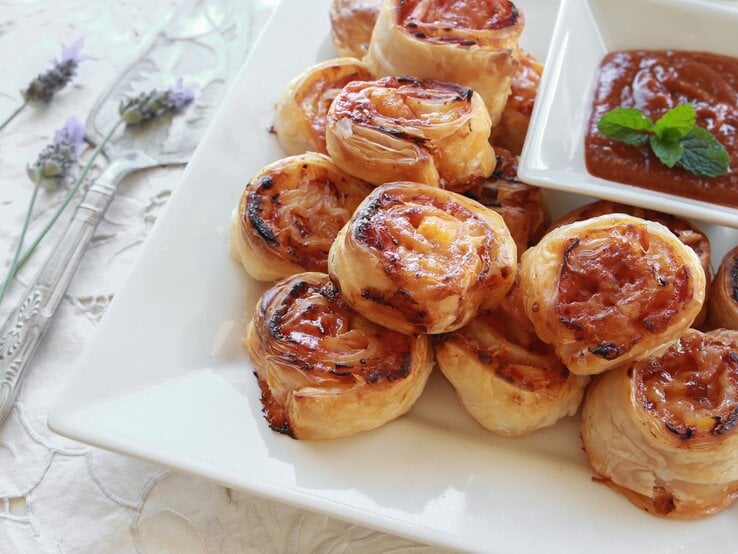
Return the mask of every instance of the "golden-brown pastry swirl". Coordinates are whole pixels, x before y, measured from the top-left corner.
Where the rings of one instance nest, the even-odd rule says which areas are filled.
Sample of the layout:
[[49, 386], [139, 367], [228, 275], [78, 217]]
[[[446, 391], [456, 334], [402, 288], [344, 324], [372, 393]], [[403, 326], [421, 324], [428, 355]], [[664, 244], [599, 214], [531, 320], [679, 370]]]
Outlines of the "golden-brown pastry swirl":
[[330, 18], [333, 42], [339, 55], [361, 58], [366, 54], [373, 29], [377, 19], [382, 0], [333, 0], [329, 14]]
[[498, 124], [492, 129], [491, 140], [495, 147], [504, 147], [517, 155], [521, 153], [527, 133], [543, 69], [543, 65], [527, 52], [520, 50], [519, 64], [512, 79], [511, 90]]
[[398, 75], [412, 75], [460, 83], [480, 92], [494, 125], [499, 119], [510, 91], [511, 80], [517, 66], [519, 37], [524, 25], [523, 15], [512, 2], [505, 0], [460, 1], [456, 0], [385, 0], [375, 26], [366, 60], [372, 72], [377, 76]]
[[327, 271], [327, 258], [330, 247], [338, 233], [364, 197], [372, 190], [371, 186], [340, 171], [327, 156], [315, 152], [280, 160], [262, 169], [247, 185], [233, 214], [230, 230], [230, 251], [254, 279], [266, 281], [273, 280], [304, 271]]
[[[697, 254], [705, 274], [706, 284], [706, 295], [709, 291], [711, 279], [711, 247], [709, 239], [705, 233], [688, 221], [680, 217], [653, 210], [646, 209], [608, 201], [602, 200], [579, 207], [563, 216], [551, 225], [550, 230], [571, 223], [606, 214], [621, 213], [647, 220], [655, 221], [665, 226]], [[705, 302], [703, 308], [695, 319], [693, 326], [699, 326], [704, 322], [707, 311], [707, 302]]]
[[705, 275], [697, 255], [661, 224], [621, 214], [598, 216], [558, 228], [544, 236], [540, 243], [523, 254], [521, 266], [521, 287], [525, 295], [525, 309], [541, 339], [551, 344], [567, 367], [576, 374], [595, 374], [664, 349], [691, 325], [702, 307], [705, 291]]
[[302, 154], [308, 151], [327, 153], [325, 141], [325, 129], [326, 117], [331, 104], [340, 91], [347, 83], [358, 80], [365, 81], [373, 78], [364, 62], [354, 58], [339, 58], [325, 61], [308, 68], [289, 83], [276, 105], [274, 128], [281, 146], [288, 155]]
[[589, 378], [570, 373], [555, 354], [552, 347], [538, 339], [530, 323], [517, 307], [518, 302], [512, 297], [519, 296], [519, 287], [515, 286], [502, 305], [498, 309], [481, 313], [462, 329], [439, 337], [435, 345], [436, 359], [441, 370], [454, 387], [460, 400], [470, 414], [484, 427], [502, 436], [523, 436], [553, 424], [566, 415], [574, 415], [580, 403]]
[[709, 302], [709, 316], [711, 326], [738, 330], [738, 247], [735, 247], [725, 255], [713, 282]]
[[264, 293], [260, 299], [243, 343], [250, 355], [260, 387], [264, 414], [271, 428], [299, 439], [324, 439], [338, 437], [377, 427], [407, 412], [422, 392], [432, 368], [432, 355], [427, 336], [414, 337], [379, 327], [353, 311], [345, 302], [339, 290], [325, 273], [303, 273], [286, 278]]
[[660, 516], [691, 518], [717, 512], [738, 499], [738, 367], [738, 331], [723, 331], [706, 334], [690, 329], [683, 334], [678, 342], [661, 355], [630, 364], [607, 373], [596, 380], [588, 392], [583, 411], [582, 436], [586, 453], [593, 468], [605, 478], [607, 484], [626, 495], [634, 504]]
[[495, 148], [496, 167], [490, 178], [467, 190], [464, 194], [499, 213], [503, 218], [517, 246], [519, 258], [529, 246], [538, 242], [543, 235], [549, 222], [549, 211], [540, 188], [522, 183], [517, 176], [518, 158], [505, 148]]
[[491, 308], [498, 304], [512, 285], [516, 274], [516, 247], [501, 217], [472, 200], [445, 190], [418, 183], [388, 183], [377, 188], [364, 200], [333, 244], [329, 257], [329, 273], [338, 282], [347, 302], [368, 319], [386, 327], [405, 333], [445, 333], [465, 325], [483, 305]]
[[463, 86], [429, 79], [421, 80], [405, 77], [388, 77], [377, 81], [349, 83], [335, 100], [328, 114], [326, 133], [327, 149], [336, 164], [348, 173], [374, 184], [405, 180], [434, 185], [441, 184], [452, 190], [467, 188], [491, 174], [495, 165], [494, 151], [488, 143], [489, 118], [478, 94]]

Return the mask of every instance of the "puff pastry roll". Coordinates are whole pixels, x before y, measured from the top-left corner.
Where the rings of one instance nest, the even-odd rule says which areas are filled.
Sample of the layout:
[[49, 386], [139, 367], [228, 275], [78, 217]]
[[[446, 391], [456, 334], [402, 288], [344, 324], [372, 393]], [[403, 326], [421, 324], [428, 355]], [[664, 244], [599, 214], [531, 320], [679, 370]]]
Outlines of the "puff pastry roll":
[[375, 23], [377, 19], [382, 0], [333, 0], [330, 11], [330, 17], [333, 43], [339, 55], [360, 58], [365, 56]]
[[560, 227], [544, 236], [540, 243], [523, 254], [521, 262], [521, 287], [525, 295], [525, 310], [541, 339], [552, 345], [569, 370], [578, 374], [595, 374], [664, 349], [691, 325], [702, 307], [705, 293], [705, 276], [698, 255], [661, 224], [622, 214], [600, 216]]
[[[709, 239], [705, 233], [685, 219], [658, 211], [645, 209], [618, 203], [603, 200], [582, 206], [563, 216], [551, 225], [551, 229], [574, 222], [579, 221], [606, 214], [621, 213], [660, 223], [665, 226], [697, 254], [705, 274], [706, 282], [706, 293], [709, 292], [711, 277], [711, 247]], [[707, 301], [692, 325], [699, 326], [704, 322], [707, 311]]]
[[[530, 324], [515, 307], [516, 301], [511, 298], [512, 311], [504, 305], [496, 310], [482, 313], [461, 329], [439, 337], [435, 349], [438, 366], [454, 388], [467, 411], [484, 427], [502, 436], [523, 436], [552, 425], [566, 415], [575, 415], [590, 377], [574, 375], [562, 364], [551, 347], [539, 340]], [[517, 295], [513, 291], [508, 297]]]
[[494, 125], [499, 120], [510, 91], [511, 81], [518, 63], [518, 40], [524, 26], [523, 14], [509, 0], [480, 0], [473, 2], [449, 0], [385, 0], [374, 29], [366, 59], [371, 71], [377, 76], [404, 75], [439, 79], [462, 84], [480, 92]]
[[272, 429], [299, 439], [329, 439], [375, 428], [407, 412], [422, 392], [434, 364], [427, 337], [401, 334], [377, 326], [353, 311], [344, 300], [339, 290], [326, 274], [309, 272], [286, 278], [264, 293], [249, 324], [244, 343], [252, 361], [260, 388], [264, 415]]
[[710, 322], [713, 327], [721, 327], [738, 330], [738, 247], [735, 247], [724, 256], [711, 288], [709, 303]]
[[305, 271], [327, 271], [327, 259], [330, 246], [340, 230], [363, 199], [373, 189], [370, 185], [341, 172], [326, 155], [314, 153], [285, 158], [262, 169], [247, 185], [232, 216], [230, 231], [230, 252], [254, 279], [268, 281]]
[[549, 210], [540, 188], [522, 183], [517, 176], [518, 158], [507, 149], [496, 147], [495, 151], [496, 157], [496, 167], [491, 177], [468, 190], [464, 194], [499, 213], [503, 218], [517, 246], [519, 257], [530, 246], [538, 242], [545, 232], [549, 222]]
[[738, 332], [727, 331], [717, 334], [706, 334], [690, 329], [683, 334], [677, 343], [660, 356], [649, 358], [609, 372], [597, 379], [589, 389], [583, 408], [582, 435], [585, 450], [591, 465], [613, 489], [623, 493], [636, 505], [656, 515], [678, 518], [691, 518], [718, 512], [738, 499]]
[[495, 164], [494, 151], [488, 142], [490, 121], [480, 97], [472, 90], [463, 86], [429, 79], [420, 80], [406, 77], [388, 77], [377, 81], [348, 83], [336, 98], [328, 114], [326, 131], [327, 149], [336, 164], [346, 172], [376, 185], [388, 182], [405, 180], [435, 185], [441, 184], [452, 190], [469, 187], [492, 173]]
[[460, 328], [475, 316], [481, 306], [492, 307], [499, 303], [513, 284], [516, 273], [516, 247], [502, 219], [498, 214], [463, 196], [431, 186], [405, 182], [387, 184], [377, 188], [364, 200], [333, 244], [329, 256], [329, 273], [338, 283], [348, 303], [368, 319], [394, 330], [407, 333], [444, 333]]
[[340, 91], [348, 82], [373, 79], [365, 64], [354, 58], [340, 58], [325, 61], [307, 69], [289, 83], [276, 105], [274, 129], [281, 146], [288, 155], [302, 154], [308, 151], [327, 153], [325, 141], [325, 129], [326, 117], [331, 104]]
[[494, 145], [503, 147], [518, 155], [522, 152], [543, 69], [543, 65], [527, 52], [520, 50], [519, 64], [512, 79], [511, 91], [506, 103], [499, 122], [492, 130], [491, 140]]

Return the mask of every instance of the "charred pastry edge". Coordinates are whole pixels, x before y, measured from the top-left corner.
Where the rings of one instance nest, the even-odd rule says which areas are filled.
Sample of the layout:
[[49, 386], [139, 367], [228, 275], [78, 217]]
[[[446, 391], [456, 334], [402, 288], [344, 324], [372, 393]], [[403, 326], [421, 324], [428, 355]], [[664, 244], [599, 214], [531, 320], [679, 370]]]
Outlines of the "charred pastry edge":
[[[548, 232], [568, 224], [579, 222], [596, 217], [621, 213], [628, 216], [658, 223], [666, 227], [684, 244], [694, 250], [701, 262], [705, 256], [707, 261], [703, 266], [708, 286], [710, 282], [710, 273], [709, 260], [711, 252], [711, 247], [709, 239], [705, 233], [698, 227], [682, 217], [646, 208], [642, 208], [608, 200], [597, 200], [570, 211], [559, 218], [549, 226]], [[684, 232], [689, 232], [701, 237], [699, 250], [693, 247], [693, 245], [683, 241], [682, 237]]]
[[[274, 400], [273, 387], [267, 385], [274, 376], [279, 382], [282, 372], [300, 372], [301, 368], [292, 366], [296, 359], [286, 360], [270, 350], [270, 330], [265, 328], [265, 318], [258, 316], [264, 310], [271, 312], [273, 308], [311, 291], [343, 303], [338, 287], [326, 273], [307, 272], [285, 279], [264, 293], [258, 302], [256, 314], [250, 324], [243, 342], [254, 365], [254, 374], [260, 387], [262, 408], [267, 425], [273, 430], [298, 439], [330, 439], [376, 428], [399, 417], [408, 411], [421, 393], [433, 368], [433, 354], [428, 337], [396, 333], [403, 347], [392, 351], [392, 362], [386, 367], [382, 366], [383, 355], [377, 355], [378, 366], [367, 365], [367, 359], [361, 358], [354, 364], [334, 363], [335, 371], [328, 372], [340, 376], [347, 374], [340, 369], [353, 367], [365, 369], [356, 375], [355, 383], [343, 392], [332, 394], [332, 389], [326, 389], [327, 395], [311, 395], [310, 377], [304, 385], [290, 386], [289, 380], [277, 385], [282, 401]], [[345, 405], [353, 415], [334, 425], [335, 411]]]
[[[682, 332], [686, 330], [700, 311], [704, 301], [706, 280], [700, 260], [695, 251], [684, 244], [663, 224], [624, 214], [603, 214], [588, 220], [574, 222], [551, 230], [536, 246], [523, 253], [521, 261], [521, 283], [533, 288], [525, 301], [525, 310], [540, 337], [546, 342], [553, 345], [569, 370], [578, 375], [596, 375], [637, 358], [644, 358], [659, 350], [665, 343], [673, 343]], [[609, 228], [624, 225], [643, 225], [643, 229], [649, 236], [660, 237], [675, 255], [677, 260], [691, 280], [689, 297], [681, 299], [673, 320], [661, 333], [644, 333], [637, 343], [630, 345], [628, 351], [616, 360], [605, 360], [594, 355], [586, 349], [592, 344], [582, 344], [583, 338], [561, 323], [556, 315], [557, 305], [556, 294], [558, 278], [560, 274], [562, 252], [574, 237], [585, 231]], [[548, 263], [536, 263], [542, 256]]]
[[285, 153], [289, 155], [298, 155], [313, 151], [326, 154], [325, 133], [325, 125], [327, 113], [322, 110], [326, 92], [341, 90], [345, 84], [359, 80], [368, 80], [374, 78], [367, 66], [358, 58], [349, 56], [334, 58], [317, 63], [305, 69], [289, 82], [276, 103], [274, 121], [272, 126]]
[[[303, 197], [316, 187], [320, 188], [322, 198], [331, 200], [328, 208], [335, 233], [349, 220], [353, 209], [373, 189], [371, 185], [341, 170], [328, 155], [316, 152], [307, 153], [282, 158], [262, 168], [247, 184], [232, 215], [229, 231], [229, 248], [233, 257], [240, 263], [251, 277], [260, 281], [273, 281], [302, 272], [326, 271], [328, 251], [335, 238], [322, 223], [315, 225], [314, 214], [304, 220], [292, 216], [295, 209], [299, 210], [303, 203]], [[282, 194], [297, 193], [290, 202], [284, 203]], [[322, 213], [323, 207], [317, 207], [318, 213]]]
[[[512, 285], [514, 274], [518, 271], [515, 259], [516, 246], [500, 215], [458, 193], [408, 181], [396, 181], [378, 187], [361, 204], [331, 249], [329, 260], [329, 273], [340, 282], [342, 278], [349, 279], [342, 284], [348, 291], [348, 302], [375, 323], [402, 333], [434, 335], [453, 331], [464, 325], [481, 309], [486, 308], [491, 301], [496, 304]], [[406, 273], [399, 260], [389, 259], [383, 254], [391, 242], [398, 244], [397, 240], [388, 233], [386, 243], [373, 240], [368, 230], [373, 229], [372, 220], [381, 209], [398, 203], [406, 206], [409, 211], [417, 203], [456, 219], [472, 221], [479, 225], [488, 239], [483, 246], [469, 249], [469, 255], [478, 257], [480, 267], [476, 279], [469, 283], [462, 280], [464, 287], [449, 277], [442, 282], [452, 288], [444, 288], [445, 294], [433, 293], [427, 299], [414, 296], [414, 288], [394, 278], [399, 272]], [[365, 261], [386, 286], [386, 292], [350, 277], [350, 272], [345, 267], [346, 249], [355, 254], [366, 252]], [[452, 310], [442, 302], [448, 297], [458, 298], [457, 306]], [[494, 294], [489, 300], [479, 294], [491, 287]], [[499, 275], [492, 272], [499, 264]], [[402, 300], [398, 306], [397, 296]], [[471, 294], [474, 298], [464, 299]]]
[[[457, 96], [449, 101], [471, 104], [474, 94], [474, 90], [465, 86], [432, 78], [417, 78], [412, 76], [405, 75], [401, 76], [390, 76], [372, 81], [353, 81], [367, 85], [356, 91], [348, 91], [352, 93], [360, 92], [372, 87], [394, 90], [399, 90], [403, 87], [407, 86], [425, 91], [429, 90], [440, 91], [448, 91], [456, 94]], [[354, 109], [343, 109], [336, 115], [336, 120], [349, 119], [355, 124], [387, 134], [429, 148], [426, 144], [431, 140], [421, 134], [416, 134], [403, 130], [390, 128], [380, 123], [373, 123], [376, 113], [363, 109], [359, 113]], [[408, 125], [412, 125], [412, 121], [408, 121]], [[398, 86], [393, 86], [395, 82]]]
[[491, 343], [466, 334], [463, 328], [451, 333], [434, 337], [434, 345], [439, 368], [454, 389], [459, 400], [469, 414], [484, 428], [496, 434], [507, 437], [523, 437], [554, 424], [564, 417], [574, 415], [581, 403], [589, 377], [575, 375], [568, 371], [551, 349], [548, 355], [534, 355], [535, 359], [515, 361], [506, 359], [506, 354], [495, 355], [494, 350], [508, 345], [514, 350], [526, 350], [523, 346], [495, 332]]
[[[590, 466], [596, 474], [591, 480], [624, 495], [634, 505], [655, 515], [676, 519], [692, 519], [716, 513], [730, 506], [738, 497], [738, 480], [734, 479], [735, 469], [730, 454], [723, 449], [725, 443], [719, 438], [712, 438], [709, 449], [694, 449], [663, 426], [664, 432], [657, 432], [642, 419], [643, 410], [634, 395], [634, 367], [621, 367], [599, 376], [590, 387], [583, 409], [581, 434], [584, 450]], [[730, 469], [730, 476], [724, 476], [721, 469], [710, 472], [709, 480], [698, 470], [695, 475], [692, 465], [710, 466], [713, 451], [721, 456], [714, 462], [721, 464], [720, 468]], [[627, 437], [627, 456], [623, 455], [623, 445], [612, 447], [608, 439], [614, 433]], [[617, 470], [619, 460], [636, 463], [636, 469]], [[705, 484], [710, 489], [703, 496], [689, 489]], [[642, 472], [648, 474], [649, 479], [631, 479], [630, 476]], [[699, 461], [690, 457], [690, 454], [704, 453]], [[615, 404], [608, 406], [608, 399], [614, 399]], [[604, 380], [611, 386], [605, 388]]]
[[[632, 344], [619, 345], [609, 341], [605, 341], [595, 346], [588, 347], [587, 351], [592, 354], [607, 361], [612, 361], [629, 352], [634, 345]], [[580, 243], [580, 237], [569, 237], [567, 246], [564, 249], [562, 255], [562, 262], [558, 282], [560, 281], [565, 269], [568, 265], [568, 258], [570, 254]], [[559, 322], [565, 326], [569, 330], [576, 332], [582, 330], [579, 325], [568, 319], [559, 315]], [[683, 274], [684, 280], [689, 281], [693, 279], [689, 268], [686, 264], [682, 264], [678, 271]], [[643, 318], [641, 322], [647, 331], [653, 330], [654, 324], [648, 318]], [[694, 297], [694, 286], [690, 286], [690, 295], [680, 306], [688, 305]], [[666, 283], [662, 284], [662, 279], [659, 275], [658, 280], [659, 286], [665, 286]], [[560, 312], [560, 306], [557, 301], [556, 312]], [[694, 253], [694, 251], [686, 245], [684, 246]], [[632, 225], [628, 224], [626, 228]], [[667, 328], [671, 327], [670, 323]]]
[[[272, 305], [276, 293], [262, 299], [257, 308], [257, 312], [262, 321], [263, 325], [270, 337], [283, 343], [294, 343], [294, 341], [282, 332], [281, 328], [283, 317], [288, 310], [291, 302], [309, 292], [315, 292], [333, 304], [337, 303], [339, 308], [349, 311], [354, 311], [340, 295], [340, 290], [337, 284], [329, 279], [323, 283], [311, 282], [305, 279], [294, 282], [278, 304]], [[352, 369], [357, 366], [334, 362], [335, 370], [328, 367], [317, 367], [313, 364], [307, 362], [294, 355], [278, 355], [277, 358], [283, 363], [295, 366], [301, 370], [310, 371], [317, 369], [338, 377], [350, 377], [356, 378], [352, 372], [339, 371], [339, 368]], [[404, 351], [400, 353], [402, 361], [397, 371], [383, 372], [379, 370], [374, 370], [366, 380], [369, 384], [373, 384], [383, 377], [390, 383], [408, 376], [411, 363], [411, 351]], [[265, 305], [268, 299], [269, 306]], [[366, 360], [359, 364], [364, 365]]]
[[262, 200], [260, 190], [270, 190], [273, 185], [273, 179], [269, 176], [265, 176], [260, 179], [258, 186], [252, 191], [248, 192], [246, 200], [245, 213], [241, 215], [244, 219], [244, 223], [248, 222], [253, 229], [268, 243], [273, 246], [278, 246], [279, 243], [268, 222], [261, 216], [262, 212], [261, 204]]
[[[373, 287], [361, 288], [360, 294], [362, 298], [382, 306], [393, 311], [400, 317], [413, 326], [415, 332], [420, 333], [426, 333], [429, 327], [428, 314], [427, 310], [423, 309], [403, 311], [399, 308], [397, 304], [387, 299], [387, 295], [381, 291]], [[403, 289], [396, 289], [391, 294], [393, 297], [398, 296], [406, 300], [408, 304], [419, 306], [420, 305], [411, 293]]]
[[[467, 47], [476, 45], [477, 41], [455, 37], [447, 37], [443, 36], [435, 37], [429, 37], [424, 33], [412, 30], [418, 28], [419, 24], [413, 20], [400, 22], [401, 16], [401, 10], [405, 0], [399, 0], [396, 7], [396, 12], [394, 18], [395, 23], [409, 34], [419, 39], [426, 39], [431, 42], [449, 43]], [[507, 0], [507, 6], [510, 10], [510, 14], [504, 22], [498, 23], [493, 26], [486, 26], [482, 28], [473, 28], [456, 26], [447, 24], [440, 28], [446, 32], [450, 32], [453, 30], [465, 30], [471, 32], [492, 32], [505, 30], [516, 26], [520, 20], [521, 12], [511, 0]], [[427, 25], [434, 25], [431, 23], [422, 22]]]
[[[653, 407], [648, 401], [638, 393], [638, 377], [641, 373], [640, 371], [636, 374], [635, 367], [632, 362], [628, 365], [627, 376], [631, 382], [630, 387], [633, 392], [634, 400], [641, 400], [635, 403], [651, 418], [663, 423], [664, 428], [670, 433], [685, 442], [689, 441], [696, 436], [694, 428], [685, 424], [681, 425], [675, 425], [667, 421], [663, 421], [662, 417], [653, 414]], [[709, 434], [714, 437], [719, 437], [728, 432], [738, 424], [738, 400], [732, 412], [725, 420], [720, 416], [710, 416], [714, 422], [712, 429], [710, 429]], [[733, 356], [732, 361], [738, 365], [738, 356], [734, 352], [730, 352]], [[648, 364], [650, 360], [654, 358], [648, 358], [639, 362], [643, 364]], [[665, 353], [655, 357], [659, 360]]]
[[[532, 386], [523, 379], [522, 381], [508, 371], [511, 366], [525, 365], [530, 366], [530, 364], [507, 361], [498, 361], [498, 356], [488, 347], [471, 338], [465, 337], [469, 342], [469, 351], [474, 353], [477, 360], [492, 370], [496, 377], [523, 391], [534, 393], [540, 390], [550, 390], [558, 388], [564, 385], [571, 374], [566, 369], [562, 363], [557, 373], [560, 379], [547, 379], [547, 382], [543, 386], [537, 387]], [[536, 369], [543, 370], [550, 370], [552, 374], [556, 370], [552, 368], [542, 368], [536, 367]], [[517, 348], [522, 348], [519, 344], [509, 343]], [[452, 339], [446, 342], [452, 342]]]
[[[410, 204], [423, 196], [418, 195], [407, 198], [398, 198], [383, 190], [381, 195], [356, 211], [350, 223], [352, 231], [351, 235], [355, 241], [380, 252], [384, 252], [384, 245], [370, 241], [367, 231], [371, 226], [371, 219], [377, 215], [382, 209], [396, 205], [402, 202]], [[484, 228], [485, 235], [490, 239], [498, 234], [490, 225], [456, 198], [452, 197], [442, 200], [443, 206], [439, 205], [439, 199], [434, 196], [429, 196], [430, 205], [434, 208], [457, 219], [458, 214], [464, 215], [464, 221], [474, 221]], [[397, 310], [394, 304], [387, 300], [386, 295], [371, 287], [361, 289], [362, 297], [390, 308]], [[477, 284], [484, 281], [491, 271], [493, 260], [485, 250], [485, 255], [480, 257], [484, 268], [479, 272], [476, 282], [468, 292], [477, 289]], [[415, 325], [419, 332], [425, 332], [427, 328], [427, 312], [423, 310], [414, 313], [410, 319], [403, 315], [407, 321]], [[392, 293], [404, 295], [415, 304], [419, 304], [408, 291], [398, 288]], [[500, 269], [500, 276], [503, 280], [508, 278], [511, 270], [506, 266], [502, 265]], [[383, 267], [388, 275], [395, 274], [383, 263]], [[392, 237], [393, 244], [397, 244], [396, 238]]]

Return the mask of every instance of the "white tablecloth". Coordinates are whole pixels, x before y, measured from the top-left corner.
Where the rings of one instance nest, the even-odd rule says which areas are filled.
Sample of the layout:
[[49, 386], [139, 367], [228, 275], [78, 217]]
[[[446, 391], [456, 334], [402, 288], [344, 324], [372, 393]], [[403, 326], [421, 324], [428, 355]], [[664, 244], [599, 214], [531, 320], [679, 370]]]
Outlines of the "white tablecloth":
[[[105, 310], [136, 260], [141, 247], [181, 175], [181, 166], [140, 172], [125, 181], [99, 228], [28, 374], [13, 412], [0, 431], [0, 552], [335, 552], [436, 551], [398, 538], [283, 505], [68, 440], [47, 430], [47, 412]], [[0, 84], [0, 120], [20, 103], [20, 90], [60, 52], [59, 42], [70, 44], [80, 36], [87, 37], [83, 52], [94, 58], [83, 62], [74, 83], [62, 91], [48, 108], [29, 107], [0, 134], [0, 279], [7, 271], [33, 187], [24, 171], [70, 114], [84, 120], [96, 98], [135, 52], [141, 42], [176, 5], [176, 1], [118, 0], [39, 0], [0, 3], [0, 56], [3, 68]], [[0, 320], [4, 321], [63, 227], [62, 220], [29, 265], [21, 271], [0, 308]], [[243, 5], [250, 13], [250, 39], [252, 43], [279, 0], [251, 0]], [[29, 235], [34, 237], [63, 197], [63, 192], [40, 193]]]

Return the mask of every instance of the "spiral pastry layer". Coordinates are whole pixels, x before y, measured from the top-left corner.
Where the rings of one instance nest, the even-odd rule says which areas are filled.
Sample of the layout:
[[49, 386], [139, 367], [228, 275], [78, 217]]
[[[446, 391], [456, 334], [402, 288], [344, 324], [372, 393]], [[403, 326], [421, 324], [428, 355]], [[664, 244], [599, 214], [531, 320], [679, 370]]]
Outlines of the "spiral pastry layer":
[[333, 43], [339, 55], [361, 58], [366, 55], [374, 26], [378, 16], [382, 0], [333, 0], [329, 14], [331, 25]]
[[543, 69], [543, 65], [527, 52], [520, 50], [519, 64], [512, 79], [511, 90], [498, 124], [493, 128], [491, 138], [493, 145], [505, 148], [518, 155], [522, 152]]
[[299, 439], [328, 439], [375, 428], [407, 412], [422, 392], [432, 368], [433, 360], [427, 336], [414, 337], [379, 327], [356, 313], [347, 305], [338, 289], [326, 274], [310, 272], [291, 276], [277, 283], [261, 297], [243, 343], [251, 358], [260, 387], [264, 415], [272, 429]]
[[441, 184], [452, 191], [470, 187], [493, 172], [495, 161], [494, 152], [488, 141], [490, 130], [489, 117], [478, 94], [464, 86], [428, 79], [417, 79], [405, 77], [388, 77], [377, 81], [348, 83], [333, 103], [327, 118], [326, 138], [328, 152], [338, 166], [348, 173], [377, 185], [389, 182], [407, 180], [433, 185]]
[[690, 329], [662, 355], [645, 359], [602, 375], [590, 388], [583, 409], [582, 436], [586, 453], [593, 468], [604, 477], [607, 484], [626, 495], [634, 504], [656, 515], [680, 518], [692, 518], [716, 512], [733, 503], [738, 497], [738, 351], [738, 332], [728, 331], [706, 334]]
[[727, 253], [723, 259], [712, 285], [709, 301], [709, 313], [711, 326], [738, 330], [738, 246]]
[[576, 374], [595, 374], [664, 349], [688, 328], [702, 308], [705, 292], [705, 275], [697, 255], [661, 224], [621, 214], [598, 216], [558, 228], [544, 236], [540, 243], [523, 254], [521, 264], [521, 287], [525, 295], [525, 309], [540, 338], [553, 346], [568, 369]]
[[391, 183], [377, 188], [364, 200], [332, 246], [329, 257], [329, 273], [338, 282], [347, 302], [368, 319], [394, 330], [407, 333], [444, 333], [460, 328], [473, 318], [482, 305], [492, 308], [500, 302], [512, 285], [516, 274], [516, 248], [502, 218], [494, 212], [467, 198], [445, 190], [415, 183]]
[[552, 425], [564, 416], [576, 414], [589, 378], [570, 373], [555, 354], [552, 347], [539, 340], [530, 323], [517, 305], [518, 287], [514, 287], [506, 300], [498, 309], [481, 313], [464, 327], [452, 333], [440, 336], [436, 342], [435, 349], [438, 366], [455, 389], [460, 400], [469, 413], [484, 427], [502, 436], [523, 436]]
[[511, 82], [517, 66], [519, 53], [518, 40], [524, 26], [523, 14], [509, 0], [480, 0], [475, 2], [451, 0], [385, 0], [374, 29], [366, 59], [371, 71], [377, 76], [408, 75], [459, 83], [478, 91], [488, 109], [493, 125], [499, 120], [510, 91]]
[[496, 167], [491, 177], [468, 190], [464, 194], [499, 213], [503, 218], [516, 244], [519, 257], [529, 247], [538, 242], [545, 232], [549, 222], [549, 210], [540, 188], [522, 183], [517, 176], [518, 158], [506, 149], [497, 147], [495, 151], [496, 157]]
[[315, 153], [282, 159], [262, 169], [246, 186], [232, 218], [230, 232], [230, 249], [234, 258], [241, 262], [248, 273], [257, 280], [270, 281], [304, 271], [327, 271], [328, 252], [335, 237], [364, 197], [372, 190], [371, 186], [340, 171], [327, 156]]
[[[711, 279], [711, 247], [709, 239], [705, 233], [688, 221], [680, 217], [653, 210], [646, 209], [608, 201], [602, 200], [578, 208], [563, 216], [551, 225], [550, 229], [554, 229], [567, 224], [607, 214], [620, 213], [625, 214], [643, 219], [657, 222], [667, 227], [684, 244], [694, 250], [699, 259], [705, 274], [706, 282], [706, 294], [709, 290]], [[693, 326], [699, 326], [704, 322], [707, 312], [707, 302], [705, 302], [701, 311], [695, 319]]]
[[307, 69], [289, 83], [276, 105], [274, 128], [281, 146], [288, 155], [302, 154], [308, 151], [327, 153], [325, 135], [326, 117], [332, 102], [345, 85], [353, 81], [365, 81], [373, 78], [367, 66], [356, 58], [339, 58], [325, 61]]

